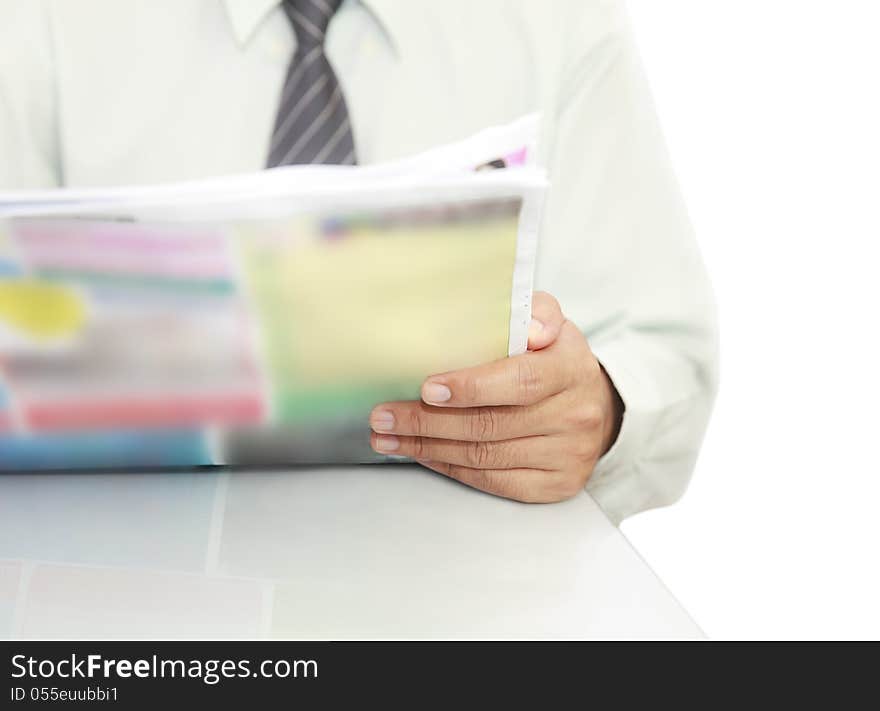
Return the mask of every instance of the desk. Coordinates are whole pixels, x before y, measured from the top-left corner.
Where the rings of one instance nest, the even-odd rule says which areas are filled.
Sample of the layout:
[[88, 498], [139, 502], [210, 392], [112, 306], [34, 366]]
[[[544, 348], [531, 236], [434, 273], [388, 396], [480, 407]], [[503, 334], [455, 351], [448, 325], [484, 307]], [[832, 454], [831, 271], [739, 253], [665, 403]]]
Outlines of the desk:
[[0, 638], [42, 638], [478, 638], [700, 637], [700, 630], [586, 493], [563, 504], [539, 506], [519, 504], [486, 495], [417, 467], [404, 464], [280, 471], [0, 475]]

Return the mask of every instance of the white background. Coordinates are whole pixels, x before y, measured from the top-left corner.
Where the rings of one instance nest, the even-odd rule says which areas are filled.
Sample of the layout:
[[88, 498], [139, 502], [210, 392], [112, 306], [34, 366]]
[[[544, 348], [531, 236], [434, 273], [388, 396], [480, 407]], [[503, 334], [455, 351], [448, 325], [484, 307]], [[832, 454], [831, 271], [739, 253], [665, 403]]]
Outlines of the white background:
[[714, 416], [692, 486], [681, 504], [626, 521], [622, 529], [711, 638], [880, 638], [880, 259], [880, 1], [861, 0], [629, 0], [630, 11], [675, 164], [717, 294], [722, 331], [722, 385]]

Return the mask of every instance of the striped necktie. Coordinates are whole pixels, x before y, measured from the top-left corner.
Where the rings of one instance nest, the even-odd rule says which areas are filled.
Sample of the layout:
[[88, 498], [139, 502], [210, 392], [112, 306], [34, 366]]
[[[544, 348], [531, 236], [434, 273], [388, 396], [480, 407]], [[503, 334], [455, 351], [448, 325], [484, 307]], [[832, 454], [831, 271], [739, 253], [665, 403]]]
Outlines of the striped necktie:
[[356, 164], [356, 155], [347, 107], [338, 81], [324, 51], [324, 42], [328, 24], [343, 0], [284, 0], [283, 7], [292, 25], [297, 41], [297, 48], [288, 70], [280, 101], [267, 163], [267, 167], [296, 164]]

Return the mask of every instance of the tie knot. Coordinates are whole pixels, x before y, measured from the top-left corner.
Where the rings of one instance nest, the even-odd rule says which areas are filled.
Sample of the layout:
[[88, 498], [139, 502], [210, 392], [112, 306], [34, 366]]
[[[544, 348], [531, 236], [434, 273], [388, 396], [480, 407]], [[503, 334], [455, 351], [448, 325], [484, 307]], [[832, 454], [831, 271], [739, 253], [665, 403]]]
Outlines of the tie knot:
[[329, 23], [332, 17], [341, 4], [342, 0], [285, 0], [283, 6], [290, 20], [300, 46], [319, 45], [323, 44]]

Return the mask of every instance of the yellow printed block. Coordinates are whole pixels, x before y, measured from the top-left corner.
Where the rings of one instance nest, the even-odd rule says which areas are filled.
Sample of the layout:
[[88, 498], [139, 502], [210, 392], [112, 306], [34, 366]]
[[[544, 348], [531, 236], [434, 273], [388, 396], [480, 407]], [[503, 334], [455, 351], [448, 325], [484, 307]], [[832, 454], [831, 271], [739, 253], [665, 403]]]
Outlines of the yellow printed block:
[[66, 337], [75, 334], [83, 327], [86, 316], [85, 308], [81, 298], [72, 290], [56, 284], [28, 279], [0, 280], [0, 322], [25, 336], [38, 340], [47, 340]]

